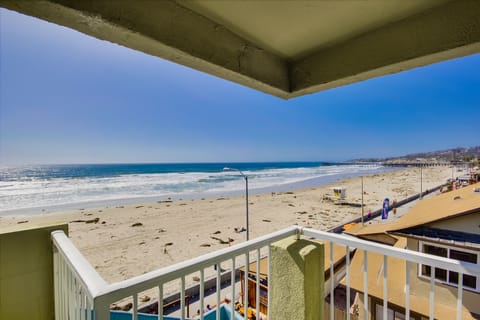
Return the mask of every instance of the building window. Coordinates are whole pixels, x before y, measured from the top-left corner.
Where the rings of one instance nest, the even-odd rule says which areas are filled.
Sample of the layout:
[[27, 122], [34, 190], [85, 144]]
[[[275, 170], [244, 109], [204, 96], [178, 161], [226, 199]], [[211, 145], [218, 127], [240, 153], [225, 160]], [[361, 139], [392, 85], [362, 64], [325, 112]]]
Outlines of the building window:
[[[403, 308], [394, 306], [389, 304], [387, 308], [387, 319], [383, 319], [383, 304], [380, 300], [374, 299], [373, 303], [374, 307], [375, 316], [374, 320], [405, 320], [406, 318], [405, 313], [405, 309]], [[410, 314], [410, 319], [413, 320], [420, 320], [421, 318], [419, 314], [412, 312]]]
[[[437, 244], [429, 243], [420, 241], [419, 246], [419, 251], [429, 254], [454, 259], [471, 263], [480, 264], [480, 252], [478, 252], [462, 248], [460, 249]], [[440, 282], [454, 286], [458, 286], [458, 273], [439, 268], [435, 268], [435, 279]], [[466, 289], [480, 292], [480, 278], [465, 274], [463, 276], [463, 287]], [[431, 266], [419, 264], [419, 275], [429, 277], [431, 276]]]

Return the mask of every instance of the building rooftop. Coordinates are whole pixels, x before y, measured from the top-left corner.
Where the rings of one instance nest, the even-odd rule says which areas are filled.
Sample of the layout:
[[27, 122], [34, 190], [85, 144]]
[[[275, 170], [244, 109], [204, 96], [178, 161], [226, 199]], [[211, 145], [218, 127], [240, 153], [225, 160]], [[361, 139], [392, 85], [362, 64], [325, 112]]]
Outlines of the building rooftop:
[[[388, 258], [388, 265], [387, 277], [388, 287], [388, 302], [403, 308], [405, 308], [406, 262], [396, 258]], [[383, 255], [369, 252], [368, 255], [368, 294], [381, 300], [383, 299]], [[363, 272], [364, 250], [357, 250], [354, 257], [351, 262], [351, 271], [350, 286], [357, 291], [364, 292], [364, 283]], [[428, 296], [416, 295], [411, 291], [410, 302], [410, 310], [423, 315], [428, 315], [430, 304]], [[435, 303], [435, 319], [455, 319], [456, 315], [456, 309], [440, 303]], [[407, 243], [406, 237], [396, 237], [397, 241], [394, 246], [398, 248], [405, 248]], [[477, 315], [473, 315], [464, 307], [462, 310], [462, 319], [478, 319]], [[456, 301], [456, 296], [452, 293], [452, 301]]]
[[383, 223], [367, 225], [363, 226], [358, 224], [345, 231], [347, 233], [356, 236], [363, 236], [403, 230], [423, 226], [428, 224], [466, 215], [480, 212], [480, 192], [476, 191], [480, 186], [480, 182], [457, 190], [449, 192], [443, 193], [437, 196], [423, 199], [416, 204], [412, 209], [396, 220], [390, 223]]

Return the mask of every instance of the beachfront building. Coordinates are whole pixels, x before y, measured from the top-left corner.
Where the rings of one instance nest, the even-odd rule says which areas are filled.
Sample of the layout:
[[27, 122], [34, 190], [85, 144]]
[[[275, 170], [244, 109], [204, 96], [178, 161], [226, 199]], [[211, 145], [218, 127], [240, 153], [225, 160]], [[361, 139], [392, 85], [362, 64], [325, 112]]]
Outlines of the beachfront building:
[[480, 169], [476, 168], [474, 169], [476, 170], [472, 170], [471, 173], [471, 180], [473, 183], [478, 182], [480, 182]]
[[[424, 199], [403, 216], [391, 223], [377, 223], [364, 226], [359, 225], [349, 229], [346, 233], [371, 241], [383, 243], [399, 248], [456, 260], [480, 266], [480, 183], [425, 199]], [[480, 319], [480, 277], [464, 275], [461, 282], [458, 273], [438, 267], [433, 268], [422, 264], [406, 264], [399, 260], [393, 258], [389, 263], [387, 272], [388, 276], [388, 319], [404, 319], [406, 306], [405, 291], [406, 276], [409, 276], [410, 315], [411, 319], [427, 319], [432, 309], [437, 319], [454, 319], [458, 302], [458, 295], [461, 294], [463, 299], [463, 319]], [[364, 261], [364, 254], [361, 250], [356, 252], [352, 262], [352, 278], [351, 286], [359, 293], [355, 303], [362, 309], [364, 303], [368, 300], [369, 315], [368, 319], [383, 319], [383, 284], [377, 280], [384, 274], [383, 256], [375, 254], [368, 256], [369, 278], [368, 299], [365, 300], [363, 288], [362, 268]], [[435, 282], [435, 302], [433, 306], [428, 303], [433, 281]]]
[[[52, 0], [40, 1], [0, 0], [0, 6], [71, 28], [95, 37], [176, 62], [264, 92], [287, 99], [437, 62], [480, 52], [480, 2], [475, 0], [371, 1], [291, 1], [149, 1], [84, 1]], [[244, 266], [263, 255], [268, 257], [269, 272], [268, 311], [270, 319], [322, 319], [324, 314], [324, 297], [327, 290], [333, 299], [334, 281], [325, 287], [324, 262], [329, 260], [330, 278], [334, 276], [333, 249], [327, 250], [313, 239], [341, 245], [348, 254], [355, 247], [373, 256], [378, 253], [388, 268], [388, 261], [398, 259], [411, 265], [405, 271], [415, 275], [414, 265], [421, 265], [417, 283], [407, 277], [397, 285], [410, 288], [403, 296], [408, 302], [410, 292], [428, 287], [429, 312], [425, 313], [432, 319], [442, 316], [437, 304], [457, 289], [455, 317], [460, 320], [466, 313], [479, 312], [471, 300], [477, 294], [480, 266], [472, 262], [459, 263], [451, 258], [460, 257], [454, 249], [457, 245], [409, 234], [407, 244], [411, 251], [350, 237], [294, 226], [229, 248], [116, 283], [106, 283], [69, 240], [67, 226], [63, 223], [46, 226], [17, 226], [0, 231], [0, 319], [110, 319], [110, 304], [129, 297], [133, 303], [132, 312], [118, 316], [127, 319], [146, 318], [138, 315], [138, 295], [145, 290], [155, 288], [162, 297], [164, 285], [174, 280], [179, 281], [181, 318], [185, 318], [185, 277], [198, 272], [203, 293], [203, 269], [225, 262], [230, 262], [233, 279], [238, 266], [236, 258], [240, 257]], [[393, 295], [392, 276], [372, 274], [372, 266], [364, 264], [362, 270], [350, 269], [350, 255], [346, 254], [345, 284], [346, 288], [345, 310], [350, 310], [350, 287], [356, 276], [363, 276], [364, 286], [357, 291], [369, 292], [371, 280], [388, 288], [381, 297], [384, 315], [388, 314], [388, 303], [400, 305]], [[465, 280], [464, 289], [453, 287], [455, 277]], [[462, 249], [462, 257], [473, 257], [476, 249]], [[431, 229], [442, 229], [444, 220], [427, 225]], [[159, 319], [163, 319], [163, 299], [159, 299]], [[415, 306], [413, 300], [405, 306], [407, 315]], [[358, 313], [370, 314], [367, 302]], [[329, 315], [333, 318], [335, 309], [331, 302]], [[448, 257], [433, 255], [445, 251]], [[220, 287], [220, 267], [216, 287]], [[232, 285], [232, 298], [238, 294]], [[222, 299], [218, 292], [217, 307]], [[243, 298], [248, 302], [248, 289]], [[233, 320], [233, 312], [225, 316]], [[215, 318], [221, 318], [219, 308]], [[234, 308], [233, 298], [230, 307]]]

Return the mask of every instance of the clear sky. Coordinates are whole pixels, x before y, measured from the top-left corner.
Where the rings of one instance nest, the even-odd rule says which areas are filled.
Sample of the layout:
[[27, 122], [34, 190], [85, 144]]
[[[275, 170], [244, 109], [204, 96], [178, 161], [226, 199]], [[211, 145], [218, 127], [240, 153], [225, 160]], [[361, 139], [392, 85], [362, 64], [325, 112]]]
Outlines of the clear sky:
[[292, 161], [339, 161], [363, 157], [384, 157], [463, 146], [480, 146], [480, 54], [469, 56], [285, 101], [237, 84], [154, 57], [84, 35], [75, 31], [0, 8], [0, 164], [150, 162]]

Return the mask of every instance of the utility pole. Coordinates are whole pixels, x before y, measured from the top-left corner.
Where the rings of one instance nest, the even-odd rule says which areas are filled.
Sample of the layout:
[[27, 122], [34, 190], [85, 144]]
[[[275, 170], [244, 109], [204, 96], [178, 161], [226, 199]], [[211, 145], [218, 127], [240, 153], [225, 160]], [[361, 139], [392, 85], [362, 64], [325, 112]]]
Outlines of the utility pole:
[[418, 199], [422, 199], [423, 197], [423, 178], [422, 165], [420, 165], [420, 198]]
[[361, 217], [362, 227], [364, 224], [364, 189], [363, 176], [361, 176]]

